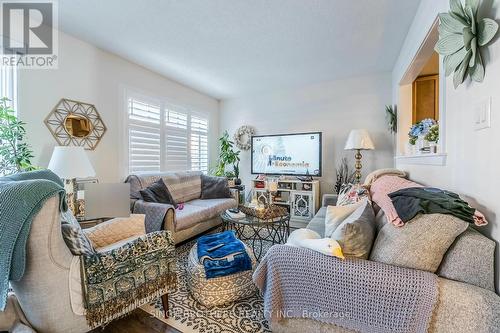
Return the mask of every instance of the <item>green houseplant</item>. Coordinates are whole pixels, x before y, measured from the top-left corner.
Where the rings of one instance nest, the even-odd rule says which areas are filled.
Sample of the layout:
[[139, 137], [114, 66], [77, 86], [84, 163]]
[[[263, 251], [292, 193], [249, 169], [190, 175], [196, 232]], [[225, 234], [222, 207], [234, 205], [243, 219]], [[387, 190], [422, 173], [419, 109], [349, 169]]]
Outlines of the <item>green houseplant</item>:
[[[239, 179], [239, 168], [240, 156], [239, 158], [240, 151], [234, 151], [234, 142], [229, 139], [229, 135], [226, 130], [219, 139], [220, 146], [220, 150], [219, 159], [216, 167], [213, 173], [216, 176], [224, 176], [228, 178], [235, 178], [235, 183], [240, 184], [241, 182]], [[232, 171], [226, 171], [227, 167], [232, 167]]]
[[24, 127], [25, 123], [17, 119], [14, 110], [8, 105], [9, 99], [7, 98], [0, 98], [0, 174], [6, 175], [18, 172], [35, 170], [37, 168], [31, 164], [31, 160], [34, 156], [30, 146], [24, 140], [26, 132]]

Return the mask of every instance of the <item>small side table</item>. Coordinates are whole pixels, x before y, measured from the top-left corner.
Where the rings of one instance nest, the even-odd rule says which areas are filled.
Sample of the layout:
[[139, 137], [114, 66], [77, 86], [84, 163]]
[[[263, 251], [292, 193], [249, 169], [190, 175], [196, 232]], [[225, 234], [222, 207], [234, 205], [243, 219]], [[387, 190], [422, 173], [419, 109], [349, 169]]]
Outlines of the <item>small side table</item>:
[[263, 241], [269, 242], [272, 244], [285, 244], [290, 234], [290, 214], [271, 220], [264, 220], [248, 215], [243, 218], [237, 219], [233, 218], [225, 211], [219, 215], [224, 223], [224, 230], [234, 230], [237, 236], [240, 240], [249, 242], [252, 246], [252, 250], [258, 262], [264, 253]]

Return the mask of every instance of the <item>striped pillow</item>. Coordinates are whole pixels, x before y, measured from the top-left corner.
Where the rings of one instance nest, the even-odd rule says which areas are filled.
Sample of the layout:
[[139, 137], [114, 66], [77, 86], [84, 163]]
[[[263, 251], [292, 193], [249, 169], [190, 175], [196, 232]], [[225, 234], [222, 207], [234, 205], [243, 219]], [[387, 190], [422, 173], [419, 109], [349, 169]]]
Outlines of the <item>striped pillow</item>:
[[61, 226], [63, 238], [68, 248], [72, 254], [77, 256], [84, 255], [88, 255], [96, 253], [96, 252], [91, 242], [83, 232], [80, 225], [76, 219], [70, 211], [65, 211], [67, 212], [61, 213]]

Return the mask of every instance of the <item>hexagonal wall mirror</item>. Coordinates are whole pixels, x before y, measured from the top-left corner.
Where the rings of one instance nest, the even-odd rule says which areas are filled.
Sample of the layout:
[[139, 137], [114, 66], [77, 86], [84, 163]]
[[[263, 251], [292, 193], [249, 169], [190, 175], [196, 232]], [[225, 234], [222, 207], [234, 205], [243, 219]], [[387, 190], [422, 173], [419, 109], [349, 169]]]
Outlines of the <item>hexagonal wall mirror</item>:
[[49, 130], [57, 141], [59, 145], [66, 146], [74, 145], [75, 146], [81, 146], [89, 150], [94, 150], [97, 145], [106, 131], [106, 127], [103, 122], [97, 110], [94, 105], [86, 103], [62, 98], [57, 104], [46, 118], [45, 123]]

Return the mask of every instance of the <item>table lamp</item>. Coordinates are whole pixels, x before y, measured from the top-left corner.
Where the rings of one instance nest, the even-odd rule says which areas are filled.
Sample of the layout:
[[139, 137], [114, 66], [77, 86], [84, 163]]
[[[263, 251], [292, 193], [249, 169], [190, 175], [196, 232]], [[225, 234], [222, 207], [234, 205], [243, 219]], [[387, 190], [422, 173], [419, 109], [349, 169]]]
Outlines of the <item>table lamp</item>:
[[362, 159], [361, 150], [371, 150], [375, 149], [374, 145], [368, 133], [365, 129], [355, 129], [350, 131], [347, 141], [345, 145], [345, 150], [356, 150], [356, 154], [355, 157], [356, 161], [355, 166], [355, 180], [358, 185], [361, 181], [361, 171], [362, 167], [361, 160]]
[[62, 179], [64, 183], [67, 197], [68, 206], [75, 216], [76, 214], [76, 178], [83, 178], [95, 176], [95, 171], [91, 164], [83, 147], [71, 146], [55, 146], [48, 167], [52, 171]]

